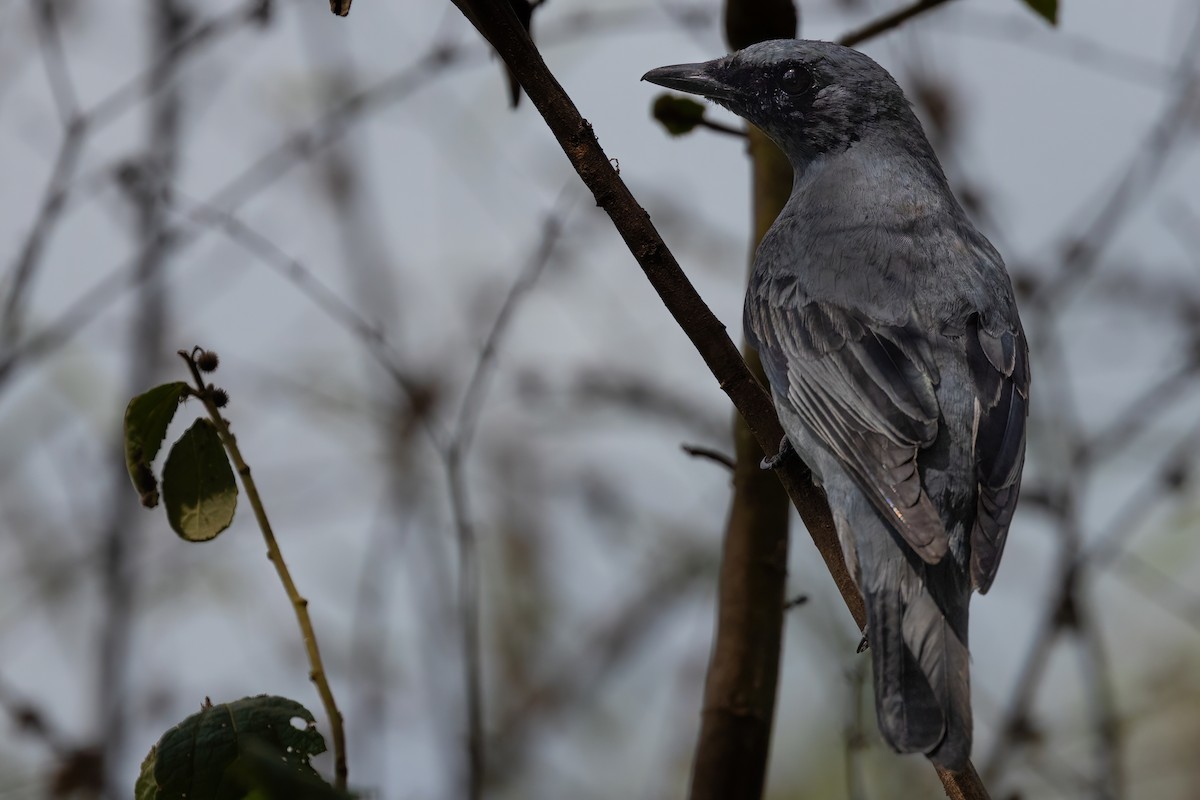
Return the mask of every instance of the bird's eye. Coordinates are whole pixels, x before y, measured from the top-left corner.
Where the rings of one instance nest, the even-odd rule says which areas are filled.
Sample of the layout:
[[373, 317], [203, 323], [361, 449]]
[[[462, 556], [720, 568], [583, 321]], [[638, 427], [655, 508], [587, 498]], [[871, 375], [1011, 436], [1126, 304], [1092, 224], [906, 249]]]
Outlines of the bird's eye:
[[811, 74], [806, 70], [802, 68], [788, 68], [782, 75], [780, 79], [781, 86], [786, 93], [793, 95], [797, 95], [805, 93], [812, 88], [813, 82]]

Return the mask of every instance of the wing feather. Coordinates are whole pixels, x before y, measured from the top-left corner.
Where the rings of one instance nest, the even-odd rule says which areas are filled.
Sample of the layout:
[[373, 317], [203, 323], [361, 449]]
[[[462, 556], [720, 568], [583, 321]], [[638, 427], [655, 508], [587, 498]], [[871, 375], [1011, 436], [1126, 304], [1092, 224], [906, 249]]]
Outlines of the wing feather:
[[812, 300], [799, 306], [788, 302], [787, 293], [769, 286], [747, 298], [747, 328], [768, 372], [775, 394], [790, 404], [808, 430], [844, 464], [869, 499], [924, 561], [937, 564], [949, 548], [948, 536], [940, 516], [923, 487], [917, 463], [917, 451], [932, 444], [937, 435], [939, 411], [935, 393], [936, 367], [920, 354], [918, 330], [879, 324], [846, 309]]
[[980, 410], [975, 443], [976, 461], [979, 481], [976, 520], [971, 535], [971, 580], [979, 592], [986, 593], [994, 580], [1017, 501], [1024, 461], [1030, 378], [1027, 344], [1020, 324], [989, 333], [976, 318], [967, 330], [968, 357]]

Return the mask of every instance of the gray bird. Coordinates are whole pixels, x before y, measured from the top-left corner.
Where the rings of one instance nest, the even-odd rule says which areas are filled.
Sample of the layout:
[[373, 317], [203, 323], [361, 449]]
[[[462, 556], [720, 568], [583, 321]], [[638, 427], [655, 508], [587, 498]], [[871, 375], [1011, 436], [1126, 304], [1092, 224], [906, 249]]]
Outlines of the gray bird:
[[1016, 503], [1024, 457], [1029, 382], [1028, 351], [1009, 279], [999, 254], [967, 219], [902, 91], [890, 74], [864, 54], [829, 42], [781, 40], [761, 43], [713, 61], [652, 69], [643, 79], [666, 87], [708, 97], [762, 129], [790, 159], [795, 175], [791, 196], [757, 251], [744, 309], [746, 335], [761, 356], [786, 436], [826, 491], [848, 567], [866, 604], [878, 724], [886, 741], [899, 753], [925, 753], [935, 764], [955, 771], [967, 764], [972, 742], [967, 610], [972, 590], [986, 592], [993, 581]]

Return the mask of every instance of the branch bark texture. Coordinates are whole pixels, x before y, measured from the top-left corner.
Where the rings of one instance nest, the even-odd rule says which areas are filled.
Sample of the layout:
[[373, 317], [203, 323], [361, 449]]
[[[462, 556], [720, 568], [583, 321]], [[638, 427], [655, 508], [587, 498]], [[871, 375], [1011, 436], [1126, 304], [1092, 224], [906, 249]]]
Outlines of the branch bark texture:
[[[580, 177], [608, 216], [674, 319], [689, 338], [745, 422], [747, 429], [760, 450], [774, 453], [784, 434], [770, 399], [720, 322], [699, 296], [649, 219], [600, 147], [591, 128], [549, 70], [528, 35], [508, 4], [483, 0], [452, 0], [499, 53], [536, 107]], [[813, 485], [810, 472], [796, 459], [788, 459], [774, 472], [800, 514], [857, 625], [865, 625], [864, 605], [847, 571], [824, 493]], [[988, 796], [973, 767], [962, 773], [937, 772], [951, 800], [977, 800]], [[762, 723], [765, 742], [769, 742], [770, 714]], [[779, 583], [782, 587], [782, 564], [776, 551], [772, 563], [780, 563]], [[742, 710], [753, 717], [753, 707], [747, 703]], [[780, 615], [782, 611], [782, 593], [777, 594]], [[774, 686], [770, 691], [773, 706]]]

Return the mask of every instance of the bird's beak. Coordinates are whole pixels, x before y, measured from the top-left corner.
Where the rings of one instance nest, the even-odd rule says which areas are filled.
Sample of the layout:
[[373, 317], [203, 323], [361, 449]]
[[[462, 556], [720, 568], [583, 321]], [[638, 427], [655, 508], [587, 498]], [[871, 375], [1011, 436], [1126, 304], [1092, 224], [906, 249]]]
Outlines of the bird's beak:
[[712, 62], [665, 66], [651, 70], [642, 76], [642, 80], [671, 89], [715, 99], [732, 99], [734, 89], [712, 75]]

